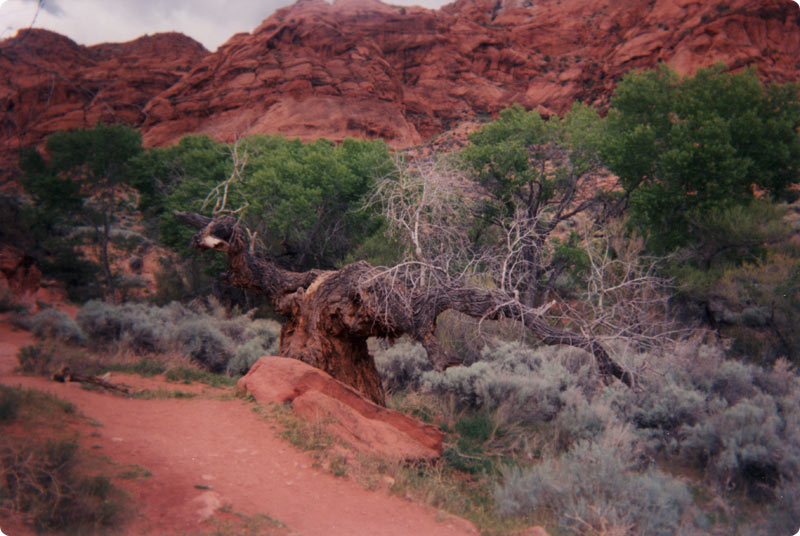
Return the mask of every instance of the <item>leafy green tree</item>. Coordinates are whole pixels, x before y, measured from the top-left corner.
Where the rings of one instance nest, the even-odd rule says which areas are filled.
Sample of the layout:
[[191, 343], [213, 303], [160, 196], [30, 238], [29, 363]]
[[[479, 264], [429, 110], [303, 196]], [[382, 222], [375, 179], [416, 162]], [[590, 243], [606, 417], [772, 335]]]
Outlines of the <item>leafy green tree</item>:
[[539, 305], [555, 287], [559, 277], [581, 265], [583, 255], [577, 247], [576, 235], [560, 240], [553, 239], [553, 233], [560, 224], [594, 208], [600, 209], [611, 200], [611, 194], [591, 183], [600, 170], [597, 154], [602, 123], [594, 109], [578, 104], [563, 118], [553, 117], [545, 121], [537, 111], [526, 112], [519, 104], [501, 112], [499, 118], [468, 137], [471, 143], [462, 153], [462, 157], [488, 195], [482, 206], [479, 223], [474, 230], [476, 242], [504, 240], [513, 247], [514, 281], [504, 281], [503, 287], [517, 289], [522, 302], [528, 305]]
[[388, 173], [391, 165], [388, 148], [383, 142], [358, 141], [349, 139], [338, 145], [326, 140], [303, 143], [299, 140], [260, 136], [248, 139], [248, 149], [251, 153], [241, 193], [248, 206], [244, 217], [253, 230], [259, 233], [270, 252], [283, 258], [283, 263], [294, 270], [315, 267], [331, 268], [342, 262], [349, 252], [376, 230], [378, 225], [371, 214], [361, 209], [364, 197], [370, 189], [375, 177]]
[[46, 144], [46, 159], [35, 149], [24, 154], [21, 160], [21, 167], [24, 173], [22, 184], [34, 200], [41, 222], [51, 230], [56, 226], [69, 227], [79, 223], [92, 227], [98, 245], [98, 255], [107, 293], [112, 294], [115, 288], [115, 281], [111, 266], [109, 247], [111, 228], [117, 214], [124, 204], [123, 186], [128, 183], [129, 160], [143, 151], [139, 131], [123, 125], [107, 125], [99, 123], [91, 129], [79, 129], [54, 133], [48, 138]]
[[162, 243], [185, 254], [189, 251], [187, 247], [191, 233], [175, 223], [171, 215], [172, 210], [187, 210], [201, 211], [203, 201], [210, 191], [229, 176], [232, 169], [229, 146], [204, 135], [184, 136], [176, 145], [164, 148], [153, 148], [131, 160], [131, 183], [140, 193], [139, 208], [149, 221], [155, 221]]
[[[150, 151], [141, 161], [145, 171], [140, 182], [155, 191], [168, 191], [165, 202], [156, 209], [162, 213], [160, 227], [163, 240], [173, 247], [185, 249], [188, 244], [188, 234], [184, 226], [176, 225], [172, 210], [189, 210], [210, 215], [215, 211], [235, 212], [258, 238], [268, 254], [289, 269], [307, 269], [313, 267], [331, 268], [342, 262], [360, 243], [376, 232], [380, 225], [374, 215], [360, 209], [375, 176], [388, 173], [391, 163], [388, 147], [382, 142], [347, 140], [338, 145], [324, 139], [306, 143], [277, 136], [252, 136], [227, 147], [207, 139], [182, 140], [175, 148]], [[180, 176], [180, 180], [168, 178]]]
[[610, 169], [620, 177], [630, 209], [632, 220], [646, 235], [651, 249], [658, 252], [667, 252], [701, 239], [708, 217], [735, 206], [748, 205], [754, 197], [754, 188], [775, 199], [783, 199], [792, 195], [788, 187], [797, 180], [800, 163], [800, 103], [795, 85], [763, 85], [752, 69], [731, 75], [722, 64], [696, 72], [696, 76], [681, 78], [665, 66], [651, 71], [632, 73], [625, 76], [616, 89], [606, 121], [605, 140], [602, 146], [603, 159]]

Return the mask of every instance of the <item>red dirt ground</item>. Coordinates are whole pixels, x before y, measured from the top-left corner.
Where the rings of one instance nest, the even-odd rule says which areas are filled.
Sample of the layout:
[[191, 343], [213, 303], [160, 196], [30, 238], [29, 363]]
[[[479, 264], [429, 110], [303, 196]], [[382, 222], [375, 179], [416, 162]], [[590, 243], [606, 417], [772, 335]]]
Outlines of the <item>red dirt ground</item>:
[[[266, 515], [285, 524], [286, 528], [264, 530], [270, 534], [315, 536], [358, 535], [474, 535], [478, 532], [466, 521], [389, 494], [386, 490], [368, 491], [353, 481], [335, 477], [312, 467], [313, 459], [276, 435], [276, 426], [252, 411], [252, 405], [239, 399], [223, 399], [214, 395], [225, 392], [204, 386], [205, 394], [192, 399], [131, 399], [83, 389], [77, 383], [61, 384], [43, 378], [14, 375], [17, 348], [32, 342], [32, 336], [0, 318], [0, 382], [49, 392], [74, 403], [80, 413], [102, 426], [87, 425], [81, 431], [83, 444], [123, 466], [136, 464], [151, 472], [151, 477], [132, 480], [115, 478], [114, 483], [129, 492], [136, 507], [134, 517], [124, 525], [121, 532], [127, 535], [187, 535], [213, 532], [214, 525], [206, 521], [220, 507], [247, 516]], [[7, 536], [22, 536], [36, 532], [14, 519], [0, 519], [0, 528]], [[124, 383], [152, 389], [160, 381], [140, 379], [125, 375]], [[162, 387], [172, 390], [197, 390], [196, 386], [160, 382]], [[216, 512], [217, 519], [224, 519], [226, 515]]]

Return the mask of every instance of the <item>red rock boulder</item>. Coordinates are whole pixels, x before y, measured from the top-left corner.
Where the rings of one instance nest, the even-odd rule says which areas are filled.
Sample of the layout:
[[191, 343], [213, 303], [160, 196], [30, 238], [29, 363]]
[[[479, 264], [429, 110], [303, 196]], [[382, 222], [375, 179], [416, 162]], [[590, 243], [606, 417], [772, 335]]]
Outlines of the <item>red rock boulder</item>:
[[28, 305], [33, 305], [41, 280], [41, 271], [33, 264], [33, 259], [18, 248], [4, 243], [0, 248], [0, 284], [0, 289], [5, 289], [19, 302]]
[[263, 403], [284, 403], [291, 402], [296, 414], [310, 421], [322, 423], [330, 433], [360, 451], [406, 461], [428, 460], [437, 458], [441, 455], [443, 447], [443, 434], [436, 426], [422, 423], [399, 412], [379, 406], [364, 398], [356, 391], [322, 371], [295, 359], [271, 356], [261, 358], [239, 382], [237, 386]]

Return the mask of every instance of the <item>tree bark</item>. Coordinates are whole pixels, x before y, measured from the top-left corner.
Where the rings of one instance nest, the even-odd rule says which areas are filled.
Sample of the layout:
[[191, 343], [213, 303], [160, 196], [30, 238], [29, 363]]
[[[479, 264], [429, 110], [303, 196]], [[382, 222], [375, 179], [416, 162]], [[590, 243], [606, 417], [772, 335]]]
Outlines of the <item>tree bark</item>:
[[213, 219], [189, 212], [175, 212], [178, 219], [200, 230], [192, 238], [192, 246], [201, 250], [211, 249], [226, 252], [231, 284], [268, 297], [277, 312], [288, 318], [281, 331], [280, 355], [299, 359], [328, 373], [335, 378], [357, 389], [374, 402], [384, 405], [385, 397], [374, 361], [367, 351], [367, 339], [372, 336], [394, 338], [406, 333], [422, 344], [438, 371], [454, 364], [442, 350], [435, 335], [435, 322], [439, 314], [450, 309], [478, 318], [495, 319], [508, 318], [521, 322], [546, 344], [562, 344], [581, 348], [593, 354], [603, 377], [615, 377], [632, 386], [632, 376], [611, 359], [599, 343], [588, 337], [553, 327], [531, 309], [510, 304], [507, 297], [491, 291], [459, 288], [413, 289], [389, 269], [375, 268], [362, 260], [335, 271], [312, 270], [305, 272], [288, 271], [263, 258], [256, 257], [249, 250], [245, 232], [232, 217]]

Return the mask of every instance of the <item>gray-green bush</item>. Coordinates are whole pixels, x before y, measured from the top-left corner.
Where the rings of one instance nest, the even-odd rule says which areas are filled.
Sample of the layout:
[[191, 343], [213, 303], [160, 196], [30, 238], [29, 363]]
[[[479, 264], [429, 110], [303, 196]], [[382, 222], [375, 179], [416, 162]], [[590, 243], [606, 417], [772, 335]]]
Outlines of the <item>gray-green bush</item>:
[[244, 315], [227, 318], [225, 311], [218, 307], [207, 310], [199, 306], [191, 309], [176, 302], [160, 307], [137, 303], [116, 305], [98, 301], [90, 301], [77, 314], [77, 322], [89, 340], [91, 345], [101, 349], [128, 349], [140, 354], [178, 352], [185, 355], [212, 372], [222, 372], [226, 370], [232, 374], [244, 374], [260, 355], [275, 353], [281, 327], [274, 320], [254, 319]]
[[50, 338], [55, 340], [77, 344], [82, 344], [86, 343], [86, 336], [76, 322], [65, 313], [55, 308], [50, 308], [42, 311], [33, 316], [31, 320], [31, 330], [38, 338]]
[[503, 343], [491, 348], [487, 347], [482, 353], [481, 360], [468, 367], [453, 367], [442, 372], [428, 371], [421, 376], [421, 387], [436, 394], [453, 397], [458, 410], [479, 409], [494, 410], [502, 407], [510, 419], [522, 422], [547, 421], [555, 417], [564, 404], [563, 393], [571, 386], [589, 386], [593, 382], [590, 361], [575, 355], [583, 352], [569, 348], [547, 347], [535, 350], [518, 343]]
[[641, 467], [634, 437], [621, 426], [615, 426], [605, 432], [595, 441], [579, 441], [564, 456], [551, 458], [528, 469], [508, 468], [504, 471], [503, 483], [495, 488], [495, 499], [499, 510], [505, 514], [528, 514], [535, 511], [545, 512], [554, 517], [562, 530], [578, 534], [631, 534], [672, 535], [678, 531], [684, 511], [692, 502], [691, 494], [683, 482], [649, 466]]
[[232, 340], [213, 324], [211, 320], [204, 318], [185, 321], [175, 328], [175, 338], [183, 353], [212, 372], [223, 372], [229, 360], [233, 357], [234, 347]]
[[782, 479], [794, 480], [800, 476], [800, 410], [796, 409], [787, 414], [779, 412], [775, 401], [767, 395], [761, 394], [729, 406], [722, 401], [712, 405], [708, 416], [693, 426], [684, 428], [681, 455], [700, 464], [723, 486], [730, 489], [742, 488], [754, 499], [773, 498], [775, 488]]
[[422, 375], [424, 372], [432, 370], [433, 366], [424, 349], [420, 344], [405, 340], [401, 340], [391, 346], [374, 351], [375, 362], [383, 384], [384, 389], [388, 392], [393, 393], [409, 390], [415, 390], [419, 388]]

